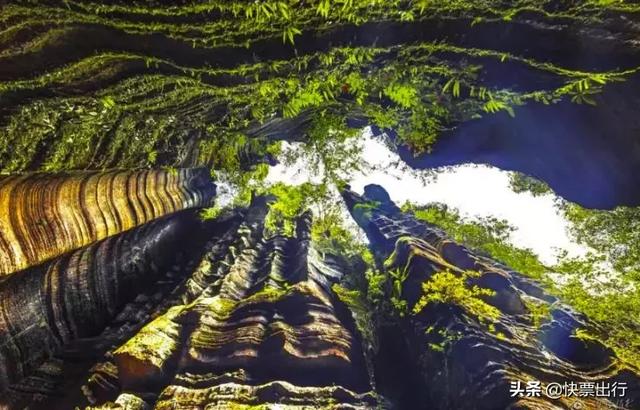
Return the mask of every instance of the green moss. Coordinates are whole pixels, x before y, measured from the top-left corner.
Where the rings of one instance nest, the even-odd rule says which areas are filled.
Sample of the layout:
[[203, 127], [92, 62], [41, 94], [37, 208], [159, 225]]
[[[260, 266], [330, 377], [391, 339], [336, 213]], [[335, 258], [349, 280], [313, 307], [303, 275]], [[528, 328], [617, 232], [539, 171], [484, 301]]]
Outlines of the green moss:
[[246, 298], [242, 300], [242, 305], [246, 305], [260, 303], [273, 303], [281, 299], [286, 295], [290, 293], [290, 289], [285, 289], [277, 288], [269, 286], [265, 286], [264, 288]]
[[267, 410], [270, 408], [269, 405], [254, 405], [238, 403], [230, 403], [228, 402], [224, 405], [229, 407], [226, 407], [231, 410]]
[[211, 220], [215, 219], [222, 213], [224, 209], [217, 205], [215, 205], [215, 206], [204, 209], [200, 212], [200, 218], [203, 220]]
[[[237, 306], [237, 302], [233, 300], [221, 298], [222, 297], [216, 297], [211, 300], [211, 303], [207, 306], [209, 310], [213, 311], [218, 317], [223, 318], [228, 318], [233, 312]], [[197, 303], [197, 299], [196, 301], [193, 303]]]

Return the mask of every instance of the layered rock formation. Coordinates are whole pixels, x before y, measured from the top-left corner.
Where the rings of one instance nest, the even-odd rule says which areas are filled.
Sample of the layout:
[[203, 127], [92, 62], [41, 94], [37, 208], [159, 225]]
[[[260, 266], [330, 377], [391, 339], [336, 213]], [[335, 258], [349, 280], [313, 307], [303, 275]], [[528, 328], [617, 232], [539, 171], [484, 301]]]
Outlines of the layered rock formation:
[[[202, 170], [182, 170], [174, 176], [165, 171], [119, 172], [46, 176], [7, 177], [4, 181], [3, 214], [7, 219], [2, 225], [3, 237], [8, 238], [2, 253], [4, 261], [14, 262], [11, 268], [29, 263], [31, 267], [5, 276], [0, 283], [0, 336], [0, 390], [5, 391], [13, 384], [34, 372], [41, 364], [74, 342], [99, 335], [116, 316], [147, 286], [152, 286], [168, 269], [185, 249], [176, 249], [176, 243], [187, 247], [192, 242], [200, 224], [198, 214], [192, 211], [173, 211], [211, 203], [216, 188]], [[41, 264], [35, 263], [54, 255], [62, 255]], [[162, 215], [171, 213], [165, 217], [143, 224]], [[79, 248], [88, 241], [94, 244]], [[97, 239], [116, 234], [101, 241]], [[74, 247], [80, 249], [65, 252]]]
[[[269, 199], [257, 196], [250, 207], [231, 209], [212, 221], [202, 221], [195, 209], [209, 205], [214, 194], [210, 172], [248, 189], [267, 172], [255, 164], [270, 159], [281, 141], [313, 143], [331, 178], [349, 170], [353, 129], [369, 125], [389, 135], [405, 162], [416, 169], [472, 162], [521, 171], [544, 180], [564, 197], [590, 207], [640, 204], [640, 150], [637, 114], [640, 61], [637, 1], [548, 0], [478, 1], [136, 1], [48, 0], [0, 4], [0, 226], [0, 408], [19, 409], [184, 409], [313, 408], [481, 409], [640, 408], [638, 370], [626, 368], [605, 345], [576, 337], [580, 329], [598, 326], [547, 294], [531, 279], [449, 240], [443, 232], [400, 211], [380, 188], [369, 187], [364, 197], [345, 192], [347, 206], [369, 237], [377, 266], [367, 266], [363, 258], [319, 252], [310, 239], [310, 216], [299, 215], [292, 235], [264, 230]], [[558, 399], [509, 393], [514, 382], [627, 383], [626, 397], [570, 396]]]
[[[407, 350], [406, 365], [414, 367], [413, 385], [423, 386], [420, 390], [407, 391], [396, 385], [394, 393], [404, 397], [404, 405], [414, 408], [453, 409], [492, 409], [515, 408], [545, 409], [568, 408], [635, 408], [640, 406], [640, 377], [637, 372], [619, 363], [612, 351], [595, 340], [578, 338], [575, 331], [596, 326], [585, 318], [543, 291], [535, 282], [499, 263], [453, 242], [438, 228], [399, 210], [382, 187], [369, 184], [363, 197], [346, 190], [344, 197], [354, 218], [366, 232], [381, 268], [392, 282], [392, 291], [388, 296], [394, 298], [397, 322], [385, 332], [402, 332], [399, 339], [387, 336], [387, 345], [394, 341]], [[616, 382], [626, 386], [625, 393], [606, 397], [567, 395], [560, 397], [545, 397], [545, 386], [555, 383], [586, 383], [611, 385]], [[541, 382], [542, 393], [538, 395], [521, 392], [513, 394], [512, 382], [524, 386], [529, 382]]]
[[0, 177], [0, 275], [6, 275], [137, 226], [154, 219], [180, 210], [205, 206], [210, 203], [215, 191], [205, 168], [197, 169], [90, 172], [78, 172], [67, 174], [30, 174]]
[[[298, 219], [295, 237], [264, 235], [264, 220], [267, 210], [265, 198], [259, 197], [248, 210], [237, 210], [219, 220], [208, 241], [203, 247], [206, 251], [189, 275], [184, 271], [172, 281], [171, 291], [160, 299], [140, 298], [144, 303], [132, 301], [98, 338], [102, 343], [88, 339], [84, 345], [96, 358], [91, 365], [91, 353], [78, 351], [78, 343], [70, 348], [76, 350], [75, 360], [85, 360], [88, 370], [75, 372], [75, 380], [61, 380], [68, 364], [48, 363], [61, 370], [47, 373], [46, 365], [37, 374], [13, 386], [6, 404], [12, 407], [28, 404], [37, 408], [63, 408], [91, 404], [92, 408], [231, 408], [274, 404], [287, 405], [293, 408], [375, 408], [379, 401], [372, 388], [361, 339], [351, 313], [331, 289], [348, 274], [345, 264], [318, 254], [309, 244], [310, 219], [307, 213]], [[3, 357], [3, 363], [15, 363], [15, 357]], [[112, 347], [101, 352], [95, 344]], [[133, 283], [128, 289], [145, 289]], [[102, 304], [88, 300], [90, 306]], [[43, 385], [38, 392], [37, 379]], [[84, 328], [82, 338], [90, 332]]]
[[[640, 402], [640, 377], [598, 341], [577, 338], [577, 331], [598, 326], [552, 297], [529, 278], [449, 240], [444, 232], [399, 210], [381, 187], [368, 186], [363, 197], [346, 190], [343, 196], [354, 217], [368, 235], [381, 280], [364, 274], [364, 263], [318, 252], [310, 236], [311, 218], [309, 212], [297, 217], [291, 237], [264, 228], [270, 198], [255, 197], [250, 207], [227, 211], [212, 222], [201, 221], [194, 212], [181, 211], [10, 276], [0, 284], [3, 342], [0, 353], [3, 395], [0, 404], [8, 408], [59, 409], [73, 408], [114, 409], [270, 408], [277, 405], [292, 409], [323, 408], [358, 409], [381, 408], [478, 409], [635, 408]], [[553, 383], [624, 385], [624, 395], [548, 397], [544, 392]], [[527, 384], [540, 381], [541, 394], [528, 395], [513, 389]], [[382, 299], [371, 298], [373, 292], [380, 292]]]
[[[121, 392], [113, 403], [128, 403], [136, 397], [159, 409], [194, 408], [226, 409], [247, 406], [267, 406], [277, 404], [294, 408], [319, 408], [333, 405], [337, 408], [374, 408], [377, 398], [369, 392], [371, 388], [359, 339], [350, 313], [332, 292], [331, 285], [340, 281], [345, 272], [329, 265], [308, 246], [309, 215], [298, 219], [296, 237], [263, 236], [265, 204], [254, 203], [231, 244], [214, 241], [195, 274], [189, 281], [188, 296], [147, 325], [135, 336], [112, 352]], [[104, 404], [99, 408], [110, 408], [111, 404]]]

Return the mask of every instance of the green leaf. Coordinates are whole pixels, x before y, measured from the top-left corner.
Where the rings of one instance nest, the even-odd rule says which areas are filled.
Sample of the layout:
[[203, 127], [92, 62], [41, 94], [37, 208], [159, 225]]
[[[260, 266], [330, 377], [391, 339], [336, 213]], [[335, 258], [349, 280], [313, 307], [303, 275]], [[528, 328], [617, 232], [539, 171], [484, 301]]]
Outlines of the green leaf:
[[297, 34], [298, 35], [302, 34], [301, 30], [295, 27], [291, 26], [284, 29], [283, 34], [283, 43], [287, 43], [287, 39], [292, 45], [295, 43], [294, 38]]
[[321, 0], [318, 4], [317, 8], [316, 9], [316, 14], [318, 14], [325, 18], [329, 17], [330, 9], [330, 0]]

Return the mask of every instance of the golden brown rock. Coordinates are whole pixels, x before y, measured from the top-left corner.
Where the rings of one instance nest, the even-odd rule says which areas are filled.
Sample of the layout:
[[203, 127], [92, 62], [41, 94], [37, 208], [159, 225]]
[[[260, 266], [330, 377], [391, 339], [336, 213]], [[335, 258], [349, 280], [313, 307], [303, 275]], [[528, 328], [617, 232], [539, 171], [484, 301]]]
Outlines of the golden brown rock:
[[163, 372], [169, 371], [168, 364], [179, 352], [179, 343], [181, 334], [181, 325], [173, 321], [183, 310], [183, 307], [177, 306], [172, 308], [165, 314], [157, 318], [146, 326], [132, 338], [114, 352], [114, 356], [120, 380], [123, 385], [129, 387], [140, 385], [152, 385], [162, 380]]
[[315, 408], [333, 405], [337, 408], [375, 408], [378, 399], [370, 392], [367, 367], [353, 319], [341, 301], [333, 294], [331, 286], [342, 279], [344, 272], [324, 264], [323, 259], [309, 244], [309, 214], [297, 219], [298, 230], [293, 238], [280, 235], [264, 237], [265, 204], [258, 199], [234, 234], [221, 236], [186, 282], [184, 304], [176, 305], [144, 327], [134, 337], [112, 352], [122, 391], [159, 395], [155, 408], [204, 408], [221, 409], [259, 405], [279, 405], [292, 409]]
[[205, 169], [182, 169], [177, 171], [157, 170], [91, 172], [77, 172], [66, 174], [30, 174], [4, 177], [0, 179], [0, 275], [5, 275], [34, 265], [61, 254], [140, 225], [161, 216], [177, 211], [209, 204], [215, 192], [215, 188]]

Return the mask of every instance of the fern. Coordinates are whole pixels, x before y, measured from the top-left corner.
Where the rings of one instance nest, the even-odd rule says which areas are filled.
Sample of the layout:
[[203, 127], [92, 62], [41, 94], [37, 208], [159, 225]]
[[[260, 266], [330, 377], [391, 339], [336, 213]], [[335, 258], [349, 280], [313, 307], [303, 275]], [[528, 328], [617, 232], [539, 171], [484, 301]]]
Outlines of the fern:
[[410, 85], [402, 84], [392, 84], [384, 89], [384, 94], [388, 97], [395, 103], [404, 108], [408, 109], [415, 106], [419, 103], [418, 93], [416, 89]]
[[282, 35], [283, 43], [286, 43], [288, 40], [292, 45], [295, 44], [295, 36], [298, 35], [303, 34], [301, 30], [295, 27], [291, 26], [285, 28]]
[[455, 78], [451, 78], [445, 85], [443, 88], [442, 92], [446, 93], [451, 89], [452, 94], [455, 98], [460, 97], [461, 91], [461, 84], [459, 79]]
[[497, 113], [502, 110], [506, 111], [511, 117], [515, 117], [515, 112], [511, 106], [502, 101], [492, 99], [483, 105], [483, 109], [485, 112], [493, 114]]
[[448, 271], [444, 271], [433, 274], [431, 278], [422, 284], [423, 294], [412, 310], [413, 314], [417, 314], [421, 312], [430, 304], [446, 304], [459, 306], [464, 309], [466, 313], [478, 319], [480, 322], [489, 324], [495, 322], [501, 314], [499, 310], [493, 306], [485, 302], [482, 298], [494, 295], [496, 293], [491, 290], [468, 284], [470, 279], [478, 277], [480, 273], [474, 272], [465, 272], [464, 274], [458, 275]]

